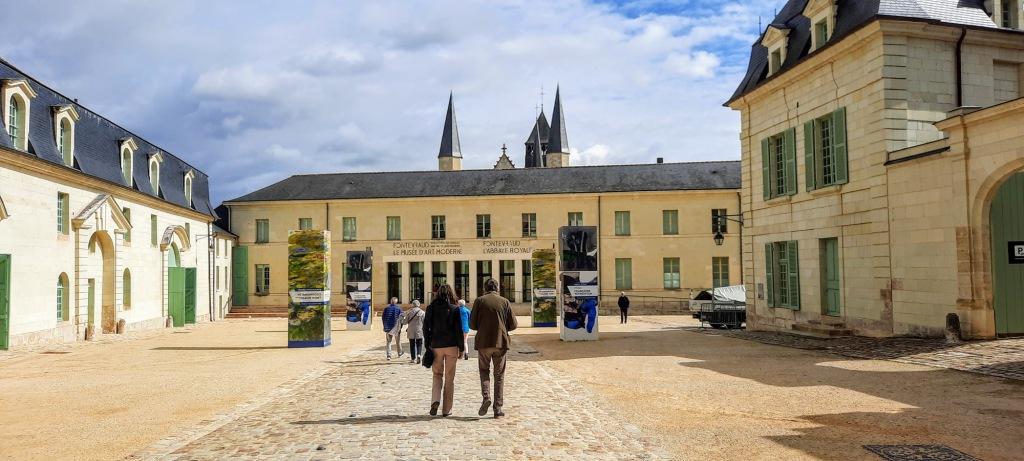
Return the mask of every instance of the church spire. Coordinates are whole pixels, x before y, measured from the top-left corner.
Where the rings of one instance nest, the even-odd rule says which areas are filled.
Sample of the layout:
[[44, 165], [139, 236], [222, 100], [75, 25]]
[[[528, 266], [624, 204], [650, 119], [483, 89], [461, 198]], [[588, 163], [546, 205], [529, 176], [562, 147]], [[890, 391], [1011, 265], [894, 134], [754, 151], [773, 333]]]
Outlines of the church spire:
[[442, 136], [438, 157], [440, 170], [447, 171], [461, 170], [461, 161], [462, 157], [457, 125], [454, 109], [453, 98], [453, 93], [450, 93], [449, 101]]
[[550, 131], [545, 158], [545, 166], [550, 167], [563, 167], [569, 165], [569, 149], [563, 111], [560, 99], [560, 88], [556, 86], [556, 94], [550, 127]]

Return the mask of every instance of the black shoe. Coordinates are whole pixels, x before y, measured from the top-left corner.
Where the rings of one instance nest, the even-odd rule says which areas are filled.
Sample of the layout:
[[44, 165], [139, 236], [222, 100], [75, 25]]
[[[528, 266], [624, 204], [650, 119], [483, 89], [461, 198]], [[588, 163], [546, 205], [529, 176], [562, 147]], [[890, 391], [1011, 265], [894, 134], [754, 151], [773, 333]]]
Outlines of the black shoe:
[[440, 415], [444, 418], [446, 418], [450, 416], [452, 414], [450, 413], [447, 413]]
[[429, 414], [432, 416], [436, 416], [438, 411], [438, 408], [440, 404], [440, 402], [433, 402], [430, 409]]
[[419, 358], [418, 358], [415, 360], [416, 364], [420, 364], [421, 363], [421, 359]]
[[503, 411], [497, 410], [494, 414], [494, 418], [497, 419], [505, 417], [505, 413]]
[[485, 416], [488, 411], [492, 403], [493, 402], [489, 399], [485, 399], [482, 403], [478, 412], [479, 417], [480, 416]]

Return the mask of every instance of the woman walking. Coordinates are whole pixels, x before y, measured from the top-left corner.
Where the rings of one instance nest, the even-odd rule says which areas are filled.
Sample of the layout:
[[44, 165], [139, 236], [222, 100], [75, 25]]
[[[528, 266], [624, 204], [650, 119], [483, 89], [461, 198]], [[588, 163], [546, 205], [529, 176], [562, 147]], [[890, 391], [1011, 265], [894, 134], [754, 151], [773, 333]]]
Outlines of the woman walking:
[[414, 300], [410, 309], [403, 314], [402, 320], [407, 326], [407, 335], [409, 339], [411, 358], [411, 362], [420, 363], [423, 352], [423, 327], [425, 312], [421, 309], [419, 300]]
[[464, 334], [462, 329], [460, 312], [456, 304], [457, 299], [450, 285], [444, 284], [438, 288], [436, 295], [426, 311], [423, 330], [426, 343], [433, 353], [434, 357], [432, 368], [433, 375], [432, 400], [430, 415], [436, 415], [443, 398], [442, 416], [449, 416], [453, 407], [454, 385], [456, 366], [464, 348]]

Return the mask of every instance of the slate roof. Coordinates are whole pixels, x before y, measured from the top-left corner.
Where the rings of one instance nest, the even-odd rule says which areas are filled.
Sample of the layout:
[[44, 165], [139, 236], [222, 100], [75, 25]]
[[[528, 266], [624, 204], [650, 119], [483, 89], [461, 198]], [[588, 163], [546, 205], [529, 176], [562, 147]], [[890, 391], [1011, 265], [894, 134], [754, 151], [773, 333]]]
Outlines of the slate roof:
[[459, 137], [453, 102], [453, 93], [450, 96], [438, 157], [455, 157], [462, 158]]
[[[52, 115], [52, 106], [73, 105], [80, 118], [75, 124], [74, 169], [86, 175], [125, 187], [121, 176], [120, 159], [120, 140], [130, 137], [136, 141], [138, 148], [134, 153], [133, 190], [147, 195], [154, 196], [149, 186], [148, 159], [151, 152], [160, 151], [164, 160], [160, 167], [160, 199], [175, 205], [193, 209], [207, 215], [216, 216], [209, 200], [209, 179], [206, 174], [166, 151], [75, 102], [24, 73], [5, 60], [0, 59], [0, 79], [23, 79], [38, 95], [30, 102], [28, 151], [21, 151], [13, 147], [8, 136], [0, 135], [0, 147], [25, 153], [66, 169], [57, 148]], [[195, 174], [193, 181], [193, 207], [186, 206], [184, 192], [184, 176], [191, 169]], [[6, 134], [6, 119], [0, 122]]]
[[[833, 43], [876, 19], [889, 18], [950, 24], [960, 26], [987, 28], [998, 28], [984, 8], [984, 0], [839, 0], [834, 31], [829, 43]], [[810, 20], [801, 14], [810, 0], [788, 0], [769, 26], [790, 29], [786, 60], [782, 66], [782, 73], [794, 66], [809, 55], [811, 43]], [[750, 92], [767, 79], [768, 51], [760, 42], [765, 37], [763, 33], [752, 46], [747, 72], [736, 90], [725, 106]]]
[[296, 175], [251, 193], [225, 202], [391, 198], [526, 195], [580, 193], [739, 189], [741, 182], [740, 161], [566, 167], [560, 168], [534, 168], [528, 169], [351, 173]]

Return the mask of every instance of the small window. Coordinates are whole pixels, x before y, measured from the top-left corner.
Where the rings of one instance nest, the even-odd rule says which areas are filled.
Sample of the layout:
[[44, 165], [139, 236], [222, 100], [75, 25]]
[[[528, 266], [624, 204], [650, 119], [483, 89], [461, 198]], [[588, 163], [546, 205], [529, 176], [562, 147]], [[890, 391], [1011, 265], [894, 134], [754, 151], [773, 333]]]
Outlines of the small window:
[[151, 221], [150, 225], [151, 235], [151, 245], [155, 247], [158, 245], [158, 220], [156, 214], [151, 214]]
[[23, 111], [23, 106], [17, 96], [12, 95], [9, 100], [8, 117], [8, 132], [11, 144], [17, 149], [26, 150], [22, 145], [22, 140], [24, 139], [23, 130], [24, 123], [22, 111]]
[[299, 218], [298, 222], [298, 226], [299, 230], [313, 230], [312, 218]]
[[615, 258], [615, 285], [617, 290], [628, 290], [632, 289], [632, 262], [630, 258]]
[[130, 310], [132, 306], [132, 280], [130, 270], [126, 267], [123, 272], [123, 306], [124, 310]]
[[730, 286], [729, 261], [729, 257], [712, 257], [712, 264], [713, 286], [715, 288]]
[[678, 210], [663, 210], [663, 235], [679, 235]]
[[841, 108], [827, 115], [805, 123], [805, 159], [807, 190], [813, 190], [819, 188], [842, 184], [848, 182], [847, 138], [845, 109]]
[[184, 185], [185, 203], [186, 207], [192, 207], [192, 189], [193, 181], [191, 175], [186, 175], [184, 181]]
[[815, 24], [814, 28], [815, 38], [815, 49], [820, 48], [826, 44], [829, 38], [828, 23], [827, 19], [824, 19]]
[[778, 49], [771, 52], [770, 60], [770, 64], [769, 75], [772, 75], [776, 73], [781, 69], [782, 63], [782, 57], [781, 50]]
[[615, 236], [627, 236], [631, 235], [630, 222], [630, 211], [615, 211], [614, 215], [615, 221]]
[[584, 226], [583, 216], [583, 212], [568, 212], [568, 226]]
[[678, 289], [681, 287], [680, 264], [680, 258], [663, 258], [663, 287], [666, 289]]
[[476, 217], [476, 238], [491, 238], [491, 215], [487, 214], [477, 214]]
[[522, 236], [528, 238], [535, 238], [537, 235], [537, 218], [536, 213], [522, 213]]
[[187, 237], [191, 238], [190, 225], [190, 223], [186, 222], [184, 225], [185, 232]]
[[129, 225], [129, 229], [124, 233], [124, 241], [130, 244], [132, 235], [131, 232], [131, 210], [126, 207], [122, 208], [122, 213], [127, 221]]
[[269, 243], [269, 232], [270, 234], [269, 219], [256, 219], [256, 236], [255, 243]]
[[68, 235], [70, 230], [69, 209], [69, 195], [66, 193], [58, 193], [57, 198], [57, 229], [60, 235]]
[[57, 303], [56, 317], [58, 321], [67, 321], [69, 318], [69, 300], [70, 296], [68, 276], [64, 273], [61, 273], [58, 278], [56, 294], [56, 305]]
[[794, 195], [796, 191], [796, 129], [790, 129], [770, 137], [762, 139], [762, 175], [765, 200], [788, 195]]
[[357, 237], [357, 222], [355, 217], [342, 217], [343, 231], [343, 241], [356, 241]]
[[401, 240], [401, 218], [398, 216], [389, 216], [386, 218], [387, 236], [387, 240]]
[[258, 264], [255, 267], [255, 287], [257, 296], [265, 296], [270, 294], [270, 265]]
[[133, 182], [132, 180], [133, 158], [131, 151], [126, 146], [121, 153], [121, 158], [122, 178], [125, 185], [131, 187]]
[[431, 238], [435, 240], [444, 240], [446, 237], [446, 223], [445, 216], [441, 215], [436, 215], [431, 217]]
[[154, 195], [159, 195], [159, 183], [160, 171], [159, 162], [156, 158], [150, 160], [149, 173], [151, 190]]
[[713, 235], [719, 233], [725, 234], [728, 233], [728, 220], [726, 219], [727, 213], [727, 209], [711, 209], [711, 231]]
[[218, 269], [216, 270], [215, 271], [215, 288], [216, 290], [220, 290], [221, 286], [220, 285], [220, 270]]
[[64, 118], [60, 121], [58, 133], [57, 144], [58, 150], [61, 155], [63, 161], [66, 166], [72, 167], [74, 162], [73, 151], [73, 130], [71, 125], [71, 121], [67, 118]]

